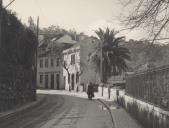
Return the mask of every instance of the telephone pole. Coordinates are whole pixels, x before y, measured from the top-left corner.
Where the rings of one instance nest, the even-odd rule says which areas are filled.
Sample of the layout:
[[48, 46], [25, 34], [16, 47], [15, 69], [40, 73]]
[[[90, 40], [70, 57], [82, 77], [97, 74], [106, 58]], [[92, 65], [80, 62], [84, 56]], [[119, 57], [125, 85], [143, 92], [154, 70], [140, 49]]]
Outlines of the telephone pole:
[[39, 17], [38, 15], [37, 21], [37, 25], [36, 32], [37, 42], [35, 50], [35, 83], [34, 88], [35, 86], [34, 92], [35, 90], [34, 95], [35, 93], [34, 99], [35, 97], [34, 101], [35, 100], [37, 99], [36, 94], [37, 80], [37, 74], [38, 76], [37, 72], [38, 62], [37, 64], [38, 60], [38, 51], [39, 37]]
[[2, 4], [3, 4], [2, 0], [0, 0], [0, 50], [2, 47], [2, 9], [3, 11]]
[[38, 55], [38, 51], [39, 37], [39, 17], [38, 15], [37, 22], [37, 29], [36, 27], [37, 30], [36, 31], [37, 41], [35, 55], [35, 79], [37, 85], [37, 65]]

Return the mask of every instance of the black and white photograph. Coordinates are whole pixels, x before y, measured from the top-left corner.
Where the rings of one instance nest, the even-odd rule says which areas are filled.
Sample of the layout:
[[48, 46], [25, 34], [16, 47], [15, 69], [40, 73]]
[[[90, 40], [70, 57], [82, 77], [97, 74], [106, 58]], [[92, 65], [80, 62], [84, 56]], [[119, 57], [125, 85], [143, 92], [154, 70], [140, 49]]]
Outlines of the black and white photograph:
[[0, 0], [0, 128], [169, 128], [169, 0]]

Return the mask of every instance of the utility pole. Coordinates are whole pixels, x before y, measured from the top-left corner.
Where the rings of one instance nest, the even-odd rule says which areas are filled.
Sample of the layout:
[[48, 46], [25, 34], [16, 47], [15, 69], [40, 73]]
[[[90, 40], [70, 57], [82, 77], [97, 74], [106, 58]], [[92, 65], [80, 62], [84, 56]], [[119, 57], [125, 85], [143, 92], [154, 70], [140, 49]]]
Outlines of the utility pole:
[[38, 52], [39, 36], [39, 17], [38, 15], [37, 22], [37, 26], [36, 30], [37, 28], [36, 32], [37, 40], [36, 51], [35, 55], [36, 54], [35, 58], [37, 59], [35, 59], [36, 63], [35, 61], [36, 67], [36, 77], [37, 75], [37, 61], [38, 55], [37, 56]]
[[2, 47], [2, 12], [3, 8], [2, 7], [3, 2], [4, 1], [0, 0], [0, 50]]
[[36, 94], [37, 80], [37, 74], [38, 76], [37, 71], [38, 63], [37, 65], [38, 57], [38, 51], [39, 37], [39, 17], [38, 15], [37, 21], [37, 25], [36, 32], [37, 42], [35, 52], [35, 83], [34, 88], [35, 86], [35, 101], [36, 99]]

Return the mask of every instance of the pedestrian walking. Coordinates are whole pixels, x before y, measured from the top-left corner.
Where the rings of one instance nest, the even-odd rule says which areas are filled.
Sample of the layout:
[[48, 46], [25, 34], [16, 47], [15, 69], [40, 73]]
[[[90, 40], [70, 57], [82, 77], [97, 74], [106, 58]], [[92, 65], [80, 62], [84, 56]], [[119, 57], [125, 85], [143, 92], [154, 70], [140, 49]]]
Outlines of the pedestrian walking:
[[88, 99], [92, 99], [94, 96], [94, 88], [92, 83], [90, 81], [89, 84], [87, 86], [87, 91]]

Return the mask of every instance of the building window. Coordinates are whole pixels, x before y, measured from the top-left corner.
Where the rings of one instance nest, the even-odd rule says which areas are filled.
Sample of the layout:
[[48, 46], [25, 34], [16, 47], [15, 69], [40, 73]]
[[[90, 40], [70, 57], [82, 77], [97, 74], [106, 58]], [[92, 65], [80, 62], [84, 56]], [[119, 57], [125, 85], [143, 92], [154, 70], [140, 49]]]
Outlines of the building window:
[[43, 59], [40, 59], [40, 68], [43, 68]]
[[40, 82], [42, 85], [43, 81], [43, 75], [40, 75]]
[[51, 66], [52, 68], [54, 64], [54, 60], [52, 59], [51, 59]]
[[56, 60], [56, 66], [59, 66], [60, 61], [58, 57]]
[[75, 54], [74, 54], [72, 55], [71, 56], [71, 64], [75, 64]]
[[79, 72], [77, 72], [76, 75], [76, 83], [79, 83]]
[[45, 66], [47, 69], [48, 65], [48, 59], [45, 59]]
[[70, 74], [68, 74], [68, 83], [70, 83]]

